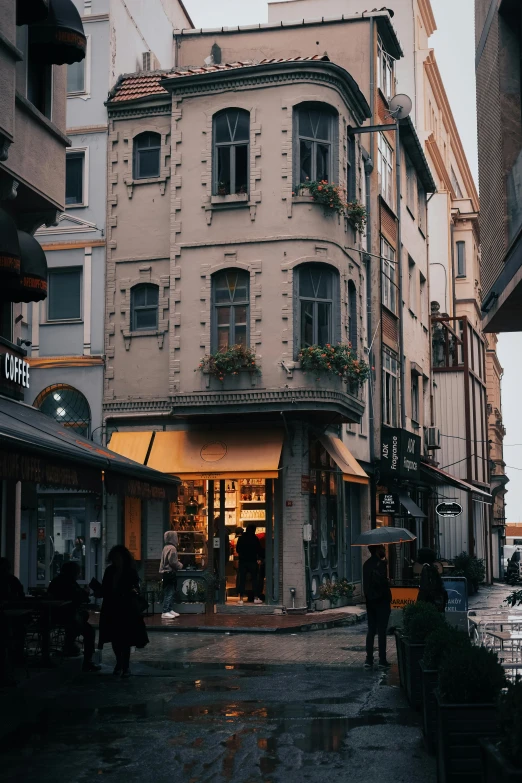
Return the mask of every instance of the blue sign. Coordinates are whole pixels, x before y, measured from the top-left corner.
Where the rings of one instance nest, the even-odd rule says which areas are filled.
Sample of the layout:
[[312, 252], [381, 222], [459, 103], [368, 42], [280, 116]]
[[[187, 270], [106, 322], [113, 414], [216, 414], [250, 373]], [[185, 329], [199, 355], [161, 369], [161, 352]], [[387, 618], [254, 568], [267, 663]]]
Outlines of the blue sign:
[[445, 588], [448, 594], [448, 602], [446, 608], [446, 612], [468, 612], [468, 602], [467, 581], [465, 577], [443, 577], [442, 580]]

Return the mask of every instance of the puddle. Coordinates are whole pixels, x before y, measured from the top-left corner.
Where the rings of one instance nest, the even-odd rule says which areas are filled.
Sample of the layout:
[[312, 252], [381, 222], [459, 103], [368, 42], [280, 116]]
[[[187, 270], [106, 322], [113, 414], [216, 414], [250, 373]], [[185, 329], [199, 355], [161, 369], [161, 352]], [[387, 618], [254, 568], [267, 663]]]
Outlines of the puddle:
[[240, 690], [240, 686], [228, 683], [225, 681], [216, 678], [216, 682], [211, 679], [201, 680], [196, 680], [184, 683], [183, 682], [176, 685], [176, 692], [179, 694], [183, 694], [193, 692], [203, 692], [220, 693], [231, 692]]

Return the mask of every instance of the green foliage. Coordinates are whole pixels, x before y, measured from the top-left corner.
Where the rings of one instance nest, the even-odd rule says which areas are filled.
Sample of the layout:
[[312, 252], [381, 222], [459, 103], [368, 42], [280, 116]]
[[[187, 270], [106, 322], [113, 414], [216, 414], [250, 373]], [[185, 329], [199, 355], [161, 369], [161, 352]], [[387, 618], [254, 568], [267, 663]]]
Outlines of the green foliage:
[[519, 606], [522, 604], [522, 590], [516, 590], [509, 594], [504, 600], [508, 605], [512, 607], [516, 605]]
[[499, 701], [499, 719], [501, 735], [500, 749], [507, 759], [519, 770], [522, 766], [522, 680], [518, 680], [514, 683], [509, 683], [506, 690], [501, 695]]
[[435, 630], [426, 637], [425, 648], [423, 658], [424, 667], [431, 670], [438, 670], [445, 654], [451, 655], [453, 651], [462, 647], [469, 647], [471, 643], [468, 635], [460, 631], [454, 627], [445, 623]]
[[484, 560], [476, 558], [463, 551], [452, 560], [455, 567], [454, 576], [465, 576], [473, 585], [477, 590], [479, 585], [485, 581], [485, 576], [486, 574]]
[[321, 599], [328, 599], [335, 602], [337, 599], [342, 597], [351, 598], [355, 590], [355, 585], [351, 584], [345, 579], [333, 583], [329, 580], [320, 586], [319, 591]]
[[207, 592], [207, 588], [204, 582], [197, 580], [190, 580], [187, 586], [186, 592], [182, 590], [178, 591], [178, 602], [185, 603], [203, 602], [206, 600]]
[[453, 649], [448, 654], [443, 656], [439, 670], [439, 692], [443, 702], [451, 704], [487, 704], [496, 703], [502, 689], [505, 685], [505, 675], [496, 653], [484, 647], [468, 645]]
[[226, 376], [237, 376], [240, 372], [246, 371], [252, 374], [259, 374], [261, 371], [256, 359], [255, 352], [249, 347], [241, 345], [234, 345], [220, 351], [215, 354], [207, 355], [202, 358], [198, 367], [195, 371], [199, 370], [217, 378], [222, 382]]
[[298, 356], [302, 369], [315, 375], [326, 374], [336, 375], [340, 377], [348, 384], [356, 384], [361, 387], [369, 376], [370, 370], [369, 366], [363, 359], [359, 359], [356, 352], [350, 344], [340, 344], [336, 345], [326, 344], [325, 346], [315, 345], [301, 349]]
[[365, 229], [367, 218], [366, 208], [357, 200], [350, 202], [346, 202], [346, 191], [342, 188], [334, 183], [330, 183], [325, 180], [321, 181], [307, 181], [299, 185], [299, 190], [307, 190], [314, 201], [315, 202], [322, 205], [326, 214], [333, 213], [344, 215], [349, 219], [353, 226], [359, 233], [363, 233]]
[[406, 606], [403, 611], [403, 630], [404, 636], [408, 638], [410, 642], [417, 643], [424, 643], [427, 637], [430, 633], [444, 625], [444, 616], [437, 610], [433, 604], [422, 601], [417, 602]]

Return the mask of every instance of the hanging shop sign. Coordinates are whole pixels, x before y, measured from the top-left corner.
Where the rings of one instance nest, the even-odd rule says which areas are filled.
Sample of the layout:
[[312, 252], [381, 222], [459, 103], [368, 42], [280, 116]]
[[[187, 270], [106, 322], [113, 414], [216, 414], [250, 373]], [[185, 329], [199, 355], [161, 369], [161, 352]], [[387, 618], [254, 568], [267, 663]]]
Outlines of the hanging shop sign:
[[462, 507], [459, 503], [455, 502], [442, 502], [437, 505], [436, 511], [439, 516], [446, 517], [456, 517], [460, 515], [463, 511]]
[[420, 473], [421, 437], [403, 429], [383, 427], [381, 431], [381, 477], [386, 478], [394, 477], [398, 479], [418, 481]]
[[400, 509], [400, 503], [399, 496], [396, 494], [385, 493], [379, 495], [379, 513], [388, 515], [393, 514], [399, 513]]
[[17, 399], [23, 399], [24, 389], [29, 389], [30, 371], [30, 367], [29, 363], [19, 356], [10, 352], [6, 352], [0, 355], [0, 386], [2, 393]]

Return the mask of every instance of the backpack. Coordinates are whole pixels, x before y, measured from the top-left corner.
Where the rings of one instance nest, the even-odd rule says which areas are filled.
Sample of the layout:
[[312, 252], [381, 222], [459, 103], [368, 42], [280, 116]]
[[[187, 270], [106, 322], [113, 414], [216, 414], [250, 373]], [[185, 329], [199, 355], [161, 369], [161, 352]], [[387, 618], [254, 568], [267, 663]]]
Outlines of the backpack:
[[444, 608], [445, 604], [445, 592], [438, 573], [434, 566], [427, 563], [423, 565], [420, 578], [420, 589], [424, 594], [426, 600], [434, 604], [439, 610]]

